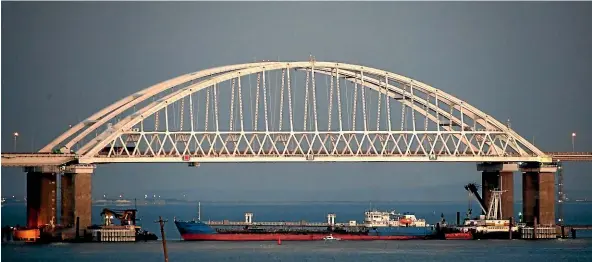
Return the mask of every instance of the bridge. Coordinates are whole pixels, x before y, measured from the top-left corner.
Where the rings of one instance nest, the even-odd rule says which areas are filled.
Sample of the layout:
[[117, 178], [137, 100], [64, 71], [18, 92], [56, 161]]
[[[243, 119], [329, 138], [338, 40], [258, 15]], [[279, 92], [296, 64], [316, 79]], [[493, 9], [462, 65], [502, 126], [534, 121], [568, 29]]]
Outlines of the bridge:
[[[73, 153], [61, 154], [63, 153], [43, 153], [35, 152], [33, 153], [3, 153], [1, 161], [4, 167], [55, 166], [68, 166], [80, 163], [79, 160], [80, 156]], [[155, 158], [150, 161], [135, 161], [138, 162], [160, 162], [164, 163], [171, 162], [189, 162], [192, 166], [197, 163], [189, 161], [193, 160], [199, 160], [199, 162], [231, 162], [229, 157], [237, 157], [230, 154], [213, 154], [209, 156], [196, 154], [180, 156], [176, 155], [177, 158], [167, 157], [173, 152], [166, 152], [162, 154], [167, 158]], [[407, 155], [386, 155], [381, 158], [378, 158], [371, 154], [359, 154], [352, 156], [335, 154], [334, 162], [345, 161], [357, 161], [361, 162], [368, 161], [394, 161], [387, 157], [398, 157], [396, 161], [422, 161], [425, 156], [419, 152], [411, 152]], [[552, 163], [565, 162], [592, 162], [592, 153], [588, 152], [546, 152], [545, 154], [552, 159]], [[315, 161], [315, 156], [317, 161], [325, 161], [324, 157], [331, 156], [326, 154], [322, 154], [317, 151], [311, 154], [307, 159], [305, 155], [291, 155], [292, 158], [288, 158], [288, 155], [284, 155], [285, 158], [276, 160], [275, 162], [290, 161]], [[241, 156], [245, 160], [259, 161], [263, 160], [273, 162], [273, 160], [266, 159], [267, 156], [248, 155], [243, 153]], [[128, 160], [117, 159], [109, 163], [128, 162], [135, 162]], [[247, 156], [253, 158], [248, 160]], [[449, 159], [451, 162], [455, 159]], [[128, 155], [124, 157], [130, 158]]]
[[218, 67], [187, 74], [156, 84], [113, 103], [67, 130], [37, 152], [2, 154], [2, 166], [24, 167], [27, 173], [27, 223], [30, 228], [56, 223], [56, 176], [62, 175], [61, 225], [71, 226], [77, 216], [81, 227], [90, 225], [91, 176], [97, 164], [120, 163], [184, 163], [194, 167], [204, 163], [267, 162], [473, 162], [482, 173], [484, 201], [489, 201], [491, 188], [502, 188], [509, 191], [502, 196], [503, 214], [513, 214], [513, 172], [523, 172], [524, 218], [530, 224], [537, 220], [544, 225], [555, 224], [555, 176], [560, 161], [592, 161], [592, 153], [546, 153], [515, 132], [508, 123], [503, 123], [459, 98], [419, 81], [394, 73], [366, 66], [332, 62], [323, 62], [312, 60], [301, 62], [275, 62], [267, 61]]

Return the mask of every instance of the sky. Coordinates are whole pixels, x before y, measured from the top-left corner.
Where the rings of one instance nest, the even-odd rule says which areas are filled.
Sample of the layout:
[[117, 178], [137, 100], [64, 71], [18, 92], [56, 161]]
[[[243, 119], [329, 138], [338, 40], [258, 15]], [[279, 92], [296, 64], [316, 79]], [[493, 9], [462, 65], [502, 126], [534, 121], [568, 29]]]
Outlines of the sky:
[[[12, 132], [19, 132], [18, 151], [38, 150], [67, 129], [68, 125], [76, 123], [117, 100], [154, 84], [183, 74], [213, 67], [261, 60], [304, 61], [312, 54], [320, 61], [334, 61], [366, 65], [414, 78], [458, 97], [503, 122], [510, 118], [513, 129], [544, 151], [572, 151], [571, 132], [577, 132], [576, 151], [592, 151], [590, 88], [592, 77], [592, 3], [528, 2], [414, 2], [284, 2], [143, 2], [2, 2], [1, 148], [3, 152], [13, 151]], [[207, 200], [351, 200], [456, 201], [468, 198], [463, 184], [481, 181], [475, 164], [447, 163], [231, 164], [205, 164], [195, 169], [182, 164], [123, 164], [98, 166], [93, 177], [93, 196], [112, 195], [141, 196], [147, 194]], [[591, 163], [566, 163], [565, 184], [568, 196], [592, 197]], [[1, 188], [3, 196], [25, 194], [26, 176], [22, 169], [2, 167]], [[515, 174], [516, 198], [520, 199], [521, 175]]]

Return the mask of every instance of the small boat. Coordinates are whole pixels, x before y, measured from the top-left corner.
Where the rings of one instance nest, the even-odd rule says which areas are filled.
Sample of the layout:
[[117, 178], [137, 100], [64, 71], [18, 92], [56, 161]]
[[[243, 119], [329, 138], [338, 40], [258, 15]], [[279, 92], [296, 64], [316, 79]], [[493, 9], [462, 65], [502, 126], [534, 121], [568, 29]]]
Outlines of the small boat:
[[328, 241], [338, 241], [342, 240], [340, 238], [336, 238], [332, 236], [332, 234], [329, 235], [324, 237], [323, 240]]

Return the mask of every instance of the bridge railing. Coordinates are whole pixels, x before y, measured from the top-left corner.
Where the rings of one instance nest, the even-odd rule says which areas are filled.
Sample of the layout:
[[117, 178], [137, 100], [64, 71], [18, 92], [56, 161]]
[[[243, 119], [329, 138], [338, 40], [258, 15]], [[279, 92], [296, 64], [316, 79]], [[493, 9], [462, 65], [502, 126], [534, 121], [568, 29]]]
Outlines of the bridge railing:
[[577, 156], [592, 156], [592, 152], [548, 152], [545, 154], [553, 156], [565, 156], [567, 155], [572, 156], [570, 155]]

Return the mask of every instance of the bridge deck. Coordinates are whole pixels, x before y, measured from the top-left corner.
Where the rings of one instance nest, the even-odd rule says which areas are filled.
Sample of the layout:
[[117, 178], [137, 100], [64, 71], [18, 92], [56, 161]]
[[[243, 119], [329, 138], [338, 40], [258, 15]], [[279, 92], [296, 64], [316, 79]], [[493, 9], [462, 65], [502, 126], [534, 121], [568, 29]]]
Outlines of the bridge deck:
[[[407, 154], [329, 154], [315, 153], [311, 155], [301, 154], [285, 154], [281, 155], [264, 153], [260, 154], [218, 154], [182, 156], [175, 153], [162, 152], [159, 156], [140, 156], [114, 155], [89, 158], [80, 158], [75, 154], [37, 153], [2, 153], [1, 160], [1, 165], [7, 167], [48, 166], [58, 166], [76, 162], [85, 164], [106, 163], [141, 163], [145, 162], [178, 163], [199, 162], [203, 163], [246, 162], [303, 162], [307, 161], [318, 162], [536, 162], [542, 160], [538, 157], [508, 156], [504, 157], [486, 156], [476, 156], [472, 154], [460, 154], [452, 156], [428, 156], [420, 152], [411, 152]], [[551, 156], [554, 162], [581, 161], [592, 162], [592, 152], [551, 152], [546, 154]]]
[[545, 154], [552, 156], [553, 161], [558, 162], [556, 161], [560, 161], [564, 162], [566, 161], [577, 162], [591, 162], [592, 160], [592, 152], [550, 152]]
[[2, 153], [1, 160], [1, 166], [12, 167], [40, 166], [57, 166], [66, 164], [75, 161], [78, 157], [74, 154], [66, 154], [44, 153]]

